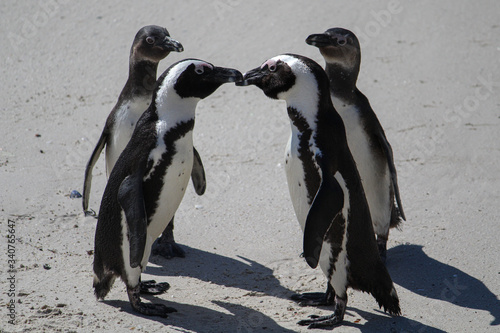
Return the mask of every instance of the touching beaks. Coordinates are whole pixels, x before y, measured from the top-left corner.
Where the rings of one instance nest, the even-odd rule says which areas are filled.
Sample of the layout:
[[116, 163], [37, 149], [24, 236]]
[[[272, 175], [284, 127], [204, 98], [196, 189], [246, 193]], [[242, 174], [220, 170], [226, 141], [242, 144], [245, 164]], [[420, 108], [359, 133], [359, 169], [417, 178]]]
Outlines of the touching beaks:
[[258, 83], [263, 79], [264, 73], [260, 66], [247, 72], [243, 75], [242, 81], [236, 83], [237, 86], [243, 86], [254, 85]]

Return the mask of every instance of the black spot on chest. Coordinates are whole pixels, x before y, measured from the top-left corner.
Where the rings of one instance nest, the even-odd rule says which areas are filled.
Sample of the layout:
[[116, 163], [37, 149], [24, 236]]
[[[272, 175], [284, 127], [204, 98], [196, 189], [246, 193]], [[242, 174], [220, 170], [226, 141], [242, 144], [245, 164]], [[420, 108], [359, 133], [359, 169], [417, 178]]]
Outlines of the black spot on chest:
[[298, 157], [302, 163], [303, 169], [304, 170], [305, 184], [307, 190], [308, 204], [311, 204], [319, 188], [321, 181], [321, 177], [317, 166], [315, 162], [315, 157], [313, 151], [310, 149], [312, 145], [310, 142], [313, 134], [312, 130], [303, 116], [293, 107], [288, 107], [287, 109], [289, 117], [293, 124], [299, 131], [298, 138], [299, 142], [298, 147]]
[[[168, 168], [172, 163], [174, 157], [177, 152], [175, 145], [176, 141], [185, 136], [188, 132], [193, 130], [194, 126], [194, 119], [184, 122], [182, 122], [165, 133], [163, 138], [166, 148], [156, 166], [153, 165], [154, 161], [149, 159], [145, 174], [146, 175], [151, 172], [150, 176], [144, 183], [144, 198], [148, 220], [148, 224], [150, 221], [150, 217], [153, 216], [160, 203], [158, 199], [164, 185], [164, 178]], [[153, 167], [155, 168], [151, 171]]]

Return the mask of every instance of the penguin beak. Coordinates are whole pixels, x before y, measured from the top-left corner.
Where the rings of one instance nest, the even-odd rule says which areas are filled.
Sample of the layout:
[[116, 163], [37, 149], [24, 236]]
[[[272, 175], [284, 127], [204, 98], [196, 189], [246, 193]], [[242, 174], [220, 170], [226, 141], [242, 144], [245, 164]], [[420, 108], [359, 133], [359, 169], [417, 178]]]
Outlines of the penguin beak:
[[318, 47], [323, 47], [330, 46], [334, 44], [328, 35], [324, 34], [311, 34], [305, 40], [307, 44]]
[[213, 81], [222, 84], [232, 82], [237, 82], [242, 81], [243, 77], [241, 72], [235, 69], [219, 67], [214, 67], [213, 74]]
[[245, 86], [254, 85], [259, 86], [260, 82], [261, 82], [265, 75], [265, 72], [260, 68], [262, 67], [258, 67], [246, 72], [243, 76], [243, 80], [239, 82], [236, 83], [237, 86]]
[[166, 36], [161, 45], [161, 47], [168, 51], [182, 52], [184, 49], [181, 43], [174, 39], [168, 36]]

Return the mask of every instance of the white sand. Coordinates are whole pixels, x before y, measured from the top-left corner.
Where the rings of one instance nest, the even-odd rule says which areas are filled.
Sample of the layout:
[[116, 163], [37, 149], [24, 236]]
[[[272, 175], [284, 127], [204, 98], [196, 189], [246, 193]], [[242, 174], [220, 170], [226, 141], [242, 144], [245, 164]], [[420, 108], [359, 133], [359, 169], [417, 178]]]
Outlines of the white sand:
[[[499, 198], [500, 188], [500, 1], [421, 1], [417, 3], [377, 1], [243, 1], [239, 0], [197, 1], [126, 1], [84, 2], [50, 0], [43, 6], [34, 1], [0, 2], [1, 115], [0, 128], [0, 231], [1, 237], [0, 332], [307, 332], [295, 323], [311, 314], [330, 315], [332, 308], [301, 308], [287, 298], [292, 292], [324, 291], [325, 279], [319, 270], [311, 270], [301, 257], [301, 231], [294, 216], [281, 163], [289, 129], [284, 103], [267, 99], [258, 88], [226, 85], [198, 105], [195, 142], [205, 165], [208, 182], [207, 194], [199, 198], [190, 186], [176, 216], [176, 238], [188, 253], [185, 259], [164, 260], [153, 256], [143, 277], [171, 283], [168, 293], [150, 299], [179, 309], [166, 319], [143, 317], [132, 312], [123, 283], [118, 280], [104, 303], [95, 301], [92, 288], [92, 254], [96, 219], [82, 217], [81, 200], [68, 198], [71, 189], [82, 191], [84, 168], [105, 121], [127, 77], [129, 47], [138, 28], [151, 23], [164, 26], [184, 45], [185, 53], [173, 53], [160, 64], [160, 73], [175, 61], [192, 56], [245, 72], [278, 53], [291, 52], [308, 56], [323, 64], [319, 51], [303, 42], [307, 36], [339, 25], [357, 32], [361, 40], [363, 57], [358, 87], [368, 96], [393, 147], [406, 219], [402, 231], [391, 232], [387, 265], [399, 293], [403, 316], [391, 318], [379, 310], [372, 296], [351, 290], [342, 332], [482, 332], [498, 330], [500, 322]], [[15, 223], [15, 297], [9, 297], [8, 248], [8, 219]], [[91, 205], [97, 211], [105, 184], [104, 161], [102, 157], [94, 171]], [[9, 324], [7, 303], [15, 301], [15, 325]]]

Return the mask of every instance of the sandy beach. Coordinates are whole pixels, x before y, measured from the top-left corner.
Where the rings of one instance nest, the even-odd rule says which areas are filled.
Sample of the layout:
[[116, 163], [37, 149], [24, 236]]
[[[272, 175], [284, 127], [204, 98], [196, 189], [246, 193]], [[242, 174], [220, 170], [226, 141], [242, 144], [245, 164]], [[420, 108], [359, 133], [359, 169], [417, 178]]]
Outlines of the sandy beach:
[[[178, 309], [167, 318], [146, 317], [132, 311], [123, 282], [117, 280], [105, 301], [96, 301], [92, 286], [92, 267], [96, 218], [83, 216], [81, 199], [69, 197], [72, 190], [83, 191], [84, 169], [106, 120], [127, 78], [129, 50], [136, 31], [148, 24], [164, 26], [184, 47], [184, 53], [172, 53], [159, 64], [158, 75], [179, 59], [196, 58], [244, 72], [281, 53], [298, 53], [325, 65], [319, 50], [304, 43], [307, 35], [340, 26], [356, 32], [362, 46], [362, 64], [357, 86], [369, 99], [393, 148], [403, 204], [407, 219], [400, 230], [391, 230], [386, 265], [400, 297], [402, 316], [392, 317], [380, 310], [372, 295], [350, 290], [344, 323], [333, 330], [341, 332], [495, 332], [500, 330], [500, 212], [500, 1], [421, 1], [264, 1], [218, 0], [210, 2], [183, 0], [137, 2], [129, 1], [80, 2], [65, 0], [36, 1], [0, 2], [1, 115], [0, 164], [0, 332], [311, 332], [295, 323], [313, 314], [329, 315], [332, 307], [301, 307], [289, 299], [291, 293], [325, 291], [326, 280], [320, 269], [312, 270], [302, 257], [302, 234], [289, 197], [284, 168], [284, 150], [290, 131], [285, 102], [268, 99], [258, 88], [226, 84], [197, 105], [194, 141], [203, 161], [207, 178], [207, 192], [199, 197], [190, 184], [176, 215], [175, 238], [186, 252], [186, 257], [169, 259], [152, 256], [143, 277], [172, 285], [166, 294], [144, 298]], [[90, 207], [98, 211], [106, 180], [104, 155], [94, 169]]]

